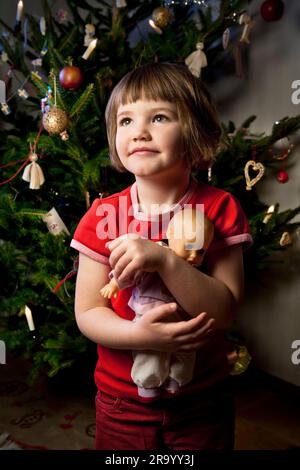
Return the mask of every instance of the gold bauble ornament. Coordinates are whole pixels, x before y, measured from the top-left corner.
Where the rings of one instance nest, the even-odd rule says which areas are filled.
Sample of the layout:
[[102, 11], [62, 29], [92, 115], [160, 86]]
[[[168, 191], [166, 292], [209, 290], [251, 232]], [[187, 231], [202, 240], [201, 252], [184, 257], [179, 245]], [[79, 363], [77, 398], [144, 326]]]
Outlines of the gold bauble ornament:
[[171, 19], [171, 12], [168, 8], [162, 7], [158, 7], [153, 11], [152, 15], [152, 19], [149, 20], [149, 22], [150, 26], [154, 29], [160, 34], [162, 34], [162, 29], [166, 27], [170, 21]]
[[53, 106], [49, 111], [44, 114], [43, 119], [43, 125], [45, 129], [50, 133], [48, 134], [59, 134], [66, 130], [66, 129], [68, 125], [68, 117], [65, 111], [55, 106]]

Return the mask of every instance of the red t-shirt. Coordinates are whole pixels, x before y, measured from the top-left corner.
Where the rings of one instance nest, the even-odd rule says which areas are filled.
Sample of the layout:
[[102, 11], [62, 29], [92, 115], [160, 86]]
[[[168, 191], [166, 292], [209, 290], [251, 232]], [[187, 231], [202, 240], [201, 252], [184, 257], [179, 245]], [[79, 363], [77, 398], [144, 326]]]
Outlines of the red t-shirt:
[[[102, 199], [96, 199], [81, 220], [74, 234], [71, 246], [79, 251], [97, 261], [108, 265], [110, 252], [105, 246], [106, 242], [126, 233], [134, 232], [154, 241], [166, 239], [165, 231], [172, 214], [184, 206], [201, 208], [214, 225], [214, 238], [205, 256], [213, 256], [218, 250], [230, 245], [241, 244], [245, 247], [250, 246], [252, 241], [247, 220], [237, 200], [229, 193], [203, 183], [199, 183], [192, 179], [187, 192], [180, 201], [169, 209], [159, 210], [160, 214], [150, 215], [140, 211], [138, 202], [137, 187], [136, 183], [121, 192]], [[98, 345], [98, 360], [95, 371], [95, 381], [99, 390], [117, 397], [149, 402], [158, 399], [140, 397], [137, 392], [137, 387], [131, 379], [132, 357], [132, 351], [113, 349]], [[228, 375], [228, 365], [226, 355], [226, 344], [223, 332], [218, 332], [210, 342], [205, 347], [198, 351], [193, 381], [181, 388], [178, 393], [186, 395], [193, 394], [215, 383]], [[132, 287], [119, 291], [116, 298], [111, 299], [112, 307], [116, 314], [125, 319], [132, 320], [135, 314], [128, 305], [128, 301], [131, 295]], [[167, 392], [163, 391], [160, 397], [172, 397]]]

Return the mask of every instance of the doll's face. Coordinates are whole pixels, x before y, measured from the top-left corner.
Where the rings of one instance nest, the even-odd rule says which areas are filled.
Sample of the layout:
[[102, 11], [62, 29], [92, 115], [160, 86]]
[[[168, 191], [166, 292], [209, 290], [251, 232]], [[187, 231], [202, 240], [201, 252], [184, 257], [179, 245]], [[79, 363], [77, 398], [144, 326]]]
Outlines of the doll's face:
[[180, 257], [193, 265], [200, 265], [209, 246], [212, 240], [214, 231], [211, 223], [203, 213], [201, 215], [191, 208], [180, 212], [174, 216], [174, 220], [169, 224], [166, 235], [167, 235], [169, 247]]
[[[173, 238], [169, 238], [169, 247], [180, 257], [188, 262], [193, 265], [197, 265], [201, 264], [205, 254], [206, 249], [204, 246], [200, 249], [192, 248], [194, 244], [195, 244], [195, 239], [192, 240], [184, 238], [180, 239]], [[188, 248], [190, 246], [191, 248]]]

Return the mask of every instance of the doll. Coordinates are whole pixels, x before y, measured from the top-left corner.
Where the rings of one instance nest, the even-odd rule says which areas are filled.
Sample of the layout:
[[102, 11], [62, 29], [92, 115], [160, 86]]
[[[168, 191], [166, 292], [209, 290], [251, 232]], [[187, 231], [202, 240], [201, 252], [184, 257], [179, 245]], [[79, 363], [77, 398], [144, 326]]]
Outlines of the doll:
[[[145, 397], [152, 397], [160, 394], [161, 387], [171, 393], [175, 393], [181, 386], [187, 383], [192, 379], [195, 360], [195, 353], [178, 352], [174, 353], [151, 351], [133, 351], [133, 364], [131, 372], [131, 377], [138, 387], [138, 395]], [[204, 213], [196, 211], [196, 209], [189, 208], [177, 212], [169, 222], [166, 234], [168, 245], [162, 242], [157, 243], [172, 251], [185, 260], [195, 266], [200, 266], [207, 250], [213, 238], [214, 230], [213, 225]], [[152, 308], [163, 303], [174, 302], [174, 298], [162, 281], [157, 272], [140, 272], [135, 275], [134, 286], [128, 304], [136, 315], [133, 321], [137, 321]], [[119, 289], [130, 287], [129, 285], [120, 285], [112, 270], [109, 275], [111, 281], [99, 291], [104, 297], [109, 298], [116, 295]], [[172, 321], [182, 320], [182, 314], [187, 314], [179, 307], [176, 313], [172, 315]]]

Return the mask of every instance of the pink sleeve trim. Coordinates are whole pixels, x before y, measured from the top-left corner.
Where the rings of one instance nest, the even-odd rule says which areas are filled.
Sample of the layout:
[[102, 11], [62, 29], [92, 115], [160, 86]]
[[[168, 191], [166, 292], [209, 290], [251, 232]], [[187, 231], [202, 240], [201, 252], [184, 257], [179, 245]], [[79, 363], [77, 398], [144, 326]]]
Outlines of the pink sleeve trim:
[[210, 252], [213, 252], [222, 248], [242, 243], [244, 251], [245, 251], [252, 246], [253, 242], [252, 236], [248, 233], [244, 234], [242, 234], [229, 237], [226, 238], [219, 241], [215, 243], [211, 246]]
[[109, 258], [94, 251], [90, 249], [81, 243], [77, 241], [74, 239], [71, 240], [70, 246], [78, 251], [95, 260], [103, 264], [109, 265]]

